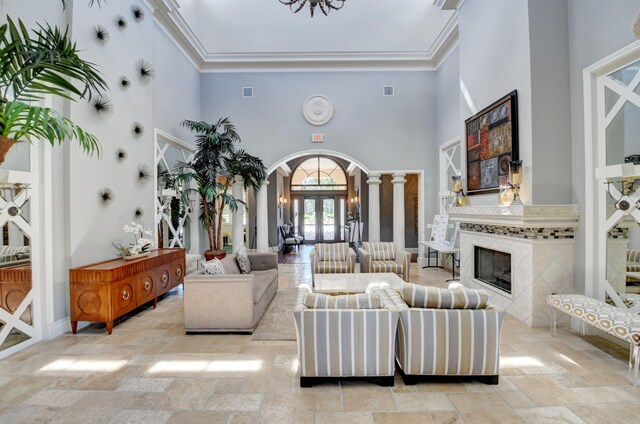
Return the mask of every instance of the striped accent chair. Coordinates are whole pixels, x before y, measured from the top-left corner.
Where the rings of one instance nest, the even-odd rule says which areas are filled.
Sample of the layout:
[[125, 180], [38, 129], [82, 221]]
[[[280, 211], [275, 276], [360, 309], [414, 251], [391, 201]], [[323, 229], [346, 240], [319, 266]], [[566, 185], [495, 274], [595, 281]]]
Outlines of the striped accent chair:
[[396, 357], [405, 384], [416, 384], [418, 376], [476, 376], [487, 384], [498, 384], [499, 376], [499, 357], [500, 335], [505, 312], [494, 306], [487, 305], [488, 294], [483, 290], [475, 290], [464, 288], [442, 289], [405, 283], [401, 294], [390, 288], [384, 290], [398, 308], [400, 317], [397, 336]]
[[311, 263], [312, 273], [312, 282], [315, 282], [315, 274], [336, 273], [351, 273], [355, 272], [356, 255], [354, 250], [349, 247], [348, 243], [317, 243], [311, 251], [309, 255]]
[[[328, 296], [313, 293], [308, 285], [300, 285], [294, 314], [297, 337], [300, 383], [301, 387], [309, 387], [316, 381], [324, 378], [369, 377], [379, 379], [381, 385], [393, 387], [395, 369], [394, 356], [398, 317], [397, 308], [382, 288], [375, 288], [365, 295], [336, 296], [335, 300], [326, 301]], [[372, 296], [371, 300], [363, 300], [364, 296]]]
[[360, 257], [360, 271], [363, 273], [376, 273], [389, 272], [397, 274], [405, 281], [409, 281], [409, 266], [411, 255], [408, 251], [396, 247], [394, 243], [390, 242], [364, 242], [362, 248], [358, 250]]
[[[635, 272], [640, 273], [640, 250], [627, 249], [627, 272]], [[640, 283], [640, 278], [635, 278], [627, 275], [627, 283]]]

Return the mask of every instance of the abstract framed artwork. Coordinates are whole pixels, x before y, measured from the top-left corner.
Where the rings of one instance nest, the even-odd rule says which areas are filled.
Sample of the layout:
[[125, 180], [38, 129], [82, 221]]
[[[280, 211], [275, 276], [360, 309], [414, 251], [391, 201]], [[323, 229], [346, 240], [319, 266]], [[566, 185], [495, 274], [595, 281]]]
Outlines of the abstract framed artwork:
[[509, 171], [509, 161], [518, 159], [518, 125], [517, 102], [517, 91], [514, 90], [478, 113], [465, 121], [467, 148], [467, 194], [473, 194], [494, 193], [498, 192], [501, 185], [507, 182]]

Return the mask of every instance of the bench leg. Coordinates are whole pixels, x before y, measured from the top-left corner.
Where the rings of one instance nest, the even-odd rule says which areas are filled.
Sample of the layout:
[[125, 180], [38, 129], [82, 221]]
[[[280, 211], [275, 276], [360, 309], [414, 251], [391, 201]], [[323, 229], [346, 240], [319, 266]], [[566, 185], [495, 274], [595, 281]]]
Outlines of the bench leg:
[[630, 354], [630, 359], [629, 366], [631, 385], [638, 387], [640, 386], [640, 378], [639, 374], [640, 362], [640, 346], [631, 343]]
[[581, 321], [580, 326], [580, 334], [581, 336], [585, 336], [586, 334], [586, 323], [583, 321]]
[[558, 312], [556, 308], [552, 306], [550, 306], [551, 310], [551, 334], [554, 338], [556, 335], [557, 323], [557, 319], [558, 317], [557, 312]]

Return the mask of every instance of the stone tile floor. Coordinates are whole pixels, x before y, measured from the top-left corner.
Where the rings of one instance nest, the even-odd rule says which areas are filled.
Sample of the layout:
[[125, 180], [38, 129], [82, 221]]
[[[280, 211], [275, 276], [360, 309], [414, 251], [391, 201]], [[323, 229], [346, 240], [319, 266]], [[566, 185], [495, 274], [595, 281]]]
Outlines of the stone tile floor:
[[[149, 308], [118, 324], [108, 337], [103, 327], [89, 327], [75, 336], [68, 334], [51, 341], [39, 343], [0, 362], [0, 423], [323, 423], [552, 423], [636, 423], [640, 421], [640, 390], [628, 384], [627, 373], [628, 351], [597, 337], [581, 337], [567, 329], [561, 329], [553, 339], [546, 328], [531, 329], [508, 316], [502, 332], [500, 385], [489, 386], [473, 381], [429, 383], [406, 387], [398, 377], [394, 388], [385, 388], [366, 382], [328, 383], [301, 390], [297, 378], [295, 342], [253, 341], [249, 335], [185, 335], [183, 329], [182, 290], [176, 289], [165, 297], [155, 310]], [[280, 264], [282, 288], [293, 287], [310, 280], [309, 264]], [[412, 263], [412, 282], [442, 286], [450, 273], [435, 269], [422, 270]]]

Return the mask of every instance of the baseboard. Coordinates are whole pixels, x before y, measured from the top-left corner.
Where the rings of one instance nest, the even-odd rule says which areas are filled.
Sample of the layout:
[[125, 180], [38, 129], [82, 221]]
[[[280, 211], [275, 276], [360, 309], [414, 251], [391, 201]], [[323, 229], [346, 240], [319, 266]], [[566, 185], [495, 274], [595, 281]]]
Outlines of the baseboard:
[[[53, 323], [49, 324], [49, 340], [56, 338], [67, 333], [71, 332], [70, 317], [65, 317], [65, 318], [58, 320]], [[87, 327], [91, 323], [87, 322], [78, 322], [78, 330]]]

